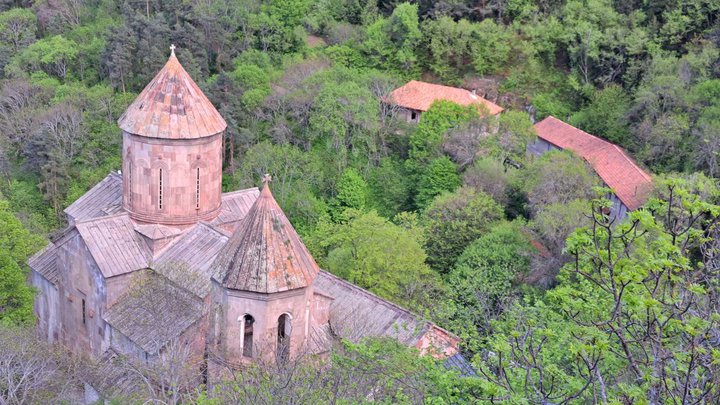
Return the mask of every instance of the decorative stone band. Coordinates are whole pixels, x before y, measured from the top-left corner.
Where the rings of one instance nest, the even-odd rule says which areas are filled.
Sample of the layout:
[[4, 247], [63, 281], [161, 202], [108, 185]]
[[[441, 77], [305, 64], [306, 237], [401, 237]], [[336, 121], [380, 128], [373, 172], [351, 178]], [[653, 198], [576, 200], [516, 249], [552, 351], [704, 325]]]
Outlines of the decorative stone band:
[[218, 216], [221, 211], [222, 203], [210, 211], [199, 212], [195, 215], [177, 216], [166, 215], [155, 213], [143, 213], [133, 212], [128, 206], [124, 205], [123, 208], [129, 212], [131, 218], [137, 221], [148, 223], [155, 223], [167, 225], [187, 225], [196, 223], [200, 221], [210, 221]]

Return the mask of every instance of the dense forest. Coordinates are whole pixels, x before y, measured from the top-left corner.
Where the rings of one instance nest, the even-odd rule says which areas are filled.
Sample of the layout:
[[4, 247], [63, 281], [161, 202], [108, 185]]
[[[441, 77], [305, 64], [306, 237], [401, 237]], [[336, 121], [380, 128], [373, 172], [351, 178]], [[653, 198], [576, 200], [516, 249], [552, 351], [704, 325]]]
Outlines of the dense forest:
[[[180, 1], [46, 0], [0, 0], [0, 319], [3, 343], [0, 374], [16, 372], [4, 365], [11, 347], [34, 359], [45, 348], [25, 348], [20, 326], [33, 324], [33, 290], [26, 285], [27, 258], [65, 225], [63, 209], [121, 164], [118, 117], [166, 61], [172, 42], [181, 61], [226, 120], [223, 187], [227, 191], [259, 185], [261, 174], [272, 173], [274, 195], [322, 267], [385, 298], [412, 309], [463, 338], [462, 351], [471, 360], [477, 375], [463, 378], [388, 341], [348, 347], [332, 365], [334, 378], [320, 381], [310, 368], [248, 376], [268, 402], [289, 402], [276, 395], [296, 395], [300, 402], [365, 401], [371, 391], [380, 402], [645, 403], [713, 403], [720, 399], [720, 325], [718, 277], [720, 266], [720, 193], [716, 182], [720, 169], [720, 3], [713, 0], [489, 0], [485, 1], [245, 0]], [[618, 224], [605, 215], [605, 191], [584, 161], [567, 152], [553, 152], [536, 159], [526, 154], [526, 144], [534, 139], [533, 122], [551, 115], [620, 145], [656, 175], [657, 191], [645, 207]], [[417, 125], [405, 123], [380, 99], [411, 78], [474, 89], [508, 110], [495, 118], [448, 102], [436, 102]], [[58, 360], [24, 398], [0, 381], [0, 403], [41, 402], [62, 384], [46, 382], [75, 372]], [[238, 390], [236, 399], [216, 398], [199, 390], [191, 401], [254, 402]]]

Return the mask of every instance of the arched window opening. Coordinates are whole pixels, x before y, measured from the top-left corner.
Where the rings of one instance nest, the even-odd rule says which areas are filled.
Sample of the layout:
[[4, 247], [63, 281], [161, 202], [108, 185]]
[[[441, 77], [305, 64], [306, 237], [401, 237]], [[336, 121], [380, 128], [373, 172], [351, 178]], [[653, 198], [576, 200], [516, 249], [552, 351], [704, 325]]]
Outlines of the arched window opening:
[[291, 320], [289, 314], [283, 314], [278, 318], [277, 339], [277, 355], [278, 361], [283, 362], [289, 359], [290, 347], [291, 324]]
[[199, 166], [196, 170], [196, 191], [195, 195], [196, 209], [200, 209], [200, 169]]
[[162, 210], [163, 208], [163, 170], [161, 167], [159, 170], [159, 200], [158, 198], [159, 204], [159, 209]]
[[253, 327], [255, 320], [250, 314], [245, 314], [241, 320], [241, 350], [244, 357], [253, 357]]

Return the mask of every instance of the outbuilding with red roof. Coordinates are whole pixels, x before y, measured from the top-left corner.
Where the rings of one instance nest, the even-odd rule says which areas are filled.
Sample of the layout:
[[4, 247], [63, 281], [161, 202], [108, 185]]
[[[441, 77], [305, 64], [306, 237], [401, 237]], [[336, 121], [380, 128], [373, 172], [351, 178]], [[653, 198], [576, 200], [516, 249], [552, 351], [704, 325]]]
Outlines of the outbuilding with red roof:
[[465, 89], [441, 85], [412, 80], [404, 85], [392, 91], [385, 101], [400, 108], [400, 114], [405, 118], [407, 122], [419, 122], [420, 116], [423, 112], [427, 111], [435, 101], [444, 100], [450, 101], [463, 106], [476, 105], [481, 109], [482, 113], [488, 113], [491, 115], [496, 115], [503, 111], [503, 108], [492, 102], [470, 91]]
[[613, 211], [615, 216], [622, 218], [630, 211], [640, 208], [646, 201], [653, 189], [652, 177], [644, 170], [622, 149], [616, 145], [579, 129], [554, 117], [550, 116], [534, 125], [539, 139], [528, 147], [529, 151], [536, 156], [552, 150], [569, 150], [586, 160], [602, 180], [604, 184], [612, 190], [614, 194], [609, 197], [613, 202]]

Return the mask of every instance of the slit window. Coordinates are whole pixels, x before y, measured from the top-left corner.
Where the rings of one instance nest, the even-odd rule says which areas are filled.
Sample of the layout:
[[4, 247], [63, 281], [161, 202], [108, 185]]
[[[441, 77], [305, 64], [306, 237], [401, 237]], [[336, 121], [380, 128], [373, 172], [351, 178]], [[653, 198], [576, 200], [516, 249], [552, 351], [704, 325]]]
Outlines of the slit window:
[[215, 312], [214, 326], [215, 344], [218, 345], [221, 343], [221, 339], [220, 332], [221, 331], [220, 326], [221, 314], [221, 310], [219, 306], [217, 306]]
[[200, 169], [198, 166], [196, 173], [196, 184], [195, 197], [196, 209], [200, 209]]
[[133, 199], [133, 167], [132, 162], [129, 161], [128, 164], [128, 177], [127, 175], [128, 181], [128, 202], [131, 206], [132, 205]]
[[161, 167], [159, 170], [159, 209], [162, 210], [163, 208], [163, 170]]
[[83, 324], [86, 324], [86, 303], [85, 299], [82, 299], [81, 302], [82, 316], [82, 320]]

